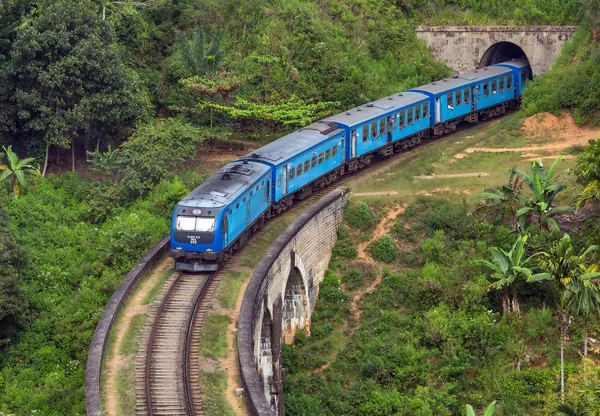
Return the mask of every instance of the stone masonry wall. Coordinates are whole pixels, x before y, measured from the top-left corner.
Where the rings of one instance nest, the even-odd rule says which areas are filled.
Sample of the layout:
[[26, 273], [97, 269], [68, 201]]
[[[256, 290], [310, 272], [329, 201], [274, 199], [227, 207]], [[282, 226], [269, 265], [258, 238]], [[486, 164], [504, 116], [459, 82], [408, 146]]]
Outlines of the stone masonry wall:
[[[296, 325], [308, 328], [320, 285], [329, 262], [332, 248], [337, 238], [337, 230], [341, 222], [348, 191], [344, 188], [334, 191], [313, 205], [282, 233], [263, 258], [252, 276], [244, 296], [238, 324], [238, 355], [245, 394], [250, 412], [255, 415], [283, 415], [283, 403], [281, 387], [282, 378], [280, 356], [280, 346], [287, 327]], [[284, 302], [287, 285], [294, 267], [299, 271], [303, 285], [299, 285], [297, 276], [295, 286], [303, 286], [294, 297], [295, 302]], [[300, 303], [303, 305], [298, 310], [301, 315], [283, 322], [283, 317], [293, 315], [293, 310], [283, 314], [284, 309]]]

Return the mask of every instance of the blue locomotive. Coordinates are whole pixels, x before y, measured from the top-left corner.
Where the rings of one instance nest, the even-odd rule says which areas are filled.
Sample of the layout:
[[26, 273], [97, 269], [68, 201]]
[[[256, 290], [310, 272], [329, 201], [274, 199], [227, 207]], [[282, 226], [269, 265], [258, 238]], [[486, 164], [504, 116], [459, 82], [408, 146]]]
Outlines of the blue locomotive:
[[526, 59], [514, 59], [510, 61], [474, 70], [390, 96], [319, 121], [283, 137], [225, 166], [176, 205], [172, 217], [170, 256], [176, 260], [176, 269], [188, 271], [216, 271], [224, 260], [243, 245], [254, 232], [263, 225], [265, 220], [288, 208], [294, 200], [303, 199], [317, 189], [326, 186], [340, 176], [369, 164], [375, 155], [387, 156], [418, 144], [422, 139], [435, 137], [453, 131], [460, 122], [477, 123], [480, 118], [489, 118], [503, 114], [507, 109], [518, 106], [525, 81], [533, 76]]

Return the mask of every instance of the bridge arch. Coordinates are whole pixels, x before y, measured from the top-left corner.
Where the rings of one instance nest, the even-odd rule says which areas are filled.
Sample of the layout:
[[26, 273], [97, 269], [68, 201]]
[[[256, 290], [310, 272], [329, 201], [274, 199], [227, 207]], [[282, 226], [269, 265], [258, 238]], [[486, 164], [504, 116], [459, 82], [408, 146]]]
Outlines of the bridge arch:
[[304, 272], [304, 267], [300, 258], [296, 255], [295, 251], [291, 251], [291, 259], [290, 270], [285, 289], [283, 305], [283, 321], [282, 336], [287, 344], [293, 343], [294, 337], [297, 330], [307, 328], [308, 318], [310, 315], [305, 273]]
[[261, 324], [260, 337], [257, 365], [259, 375], [262, 380], [265, 392], [264, 392], [269, 404], [272, 400], [270, 388], [272, 384], [274, 371], [273, 366], [273, 347], [272, 343], [273, 335], [273, 320], [268, 308], [266, 306], [263, 311], [263, 316]]

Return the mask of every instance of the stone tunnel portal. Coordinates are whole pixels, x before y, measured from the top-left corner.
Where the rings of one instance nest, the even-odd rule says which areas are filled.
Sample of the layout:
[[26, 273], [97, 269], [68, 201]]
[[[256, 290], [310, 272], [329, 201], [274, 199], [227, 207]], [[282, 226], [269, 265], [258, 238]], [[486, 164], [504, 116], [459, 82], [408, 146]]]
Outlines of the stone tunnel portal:
[[498, 42], [489, 47], [484, 53], [478, 66], [480, 68], [498, 63], [509, 61], [514, 58], [519, 59], [524, 58], [529, 64], [529, 59], [521, 47], [511, 42], [501, 41], [503, 42]]

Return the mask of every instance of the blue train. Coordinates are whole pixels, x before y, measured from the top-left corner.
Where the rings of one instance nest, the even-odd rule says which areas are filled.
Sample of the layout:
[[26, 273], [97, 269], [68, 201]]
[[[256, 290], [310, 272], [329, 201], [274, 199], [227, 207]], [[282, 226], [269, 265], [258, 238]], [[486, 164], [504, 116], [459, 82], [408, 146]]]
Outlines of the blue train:
[[225, 166], [176, 205], [172, 217], [170, 256], [175, 259], [176, 269], [188, 271], [216, 271], [224, 260], [243, 245], [254, 232], [263, 225], [265, 220], [288, 208], [295, 199], [303, 199], [317, 189], [326, 186], [340, 176], [369, 164], [374, 156], [387, 156], [418, 144], [423, 139], [436, 137], [455, 130], [459, 122], [476, 123], [481, 119], [502, 115], [507, 109], [518, 106], [525, 81], [533, 76], [526, 59], [514, 59], [510, 61], [474, 70], [390, 96], [351, 110], [326, 118], [285, 136]]

